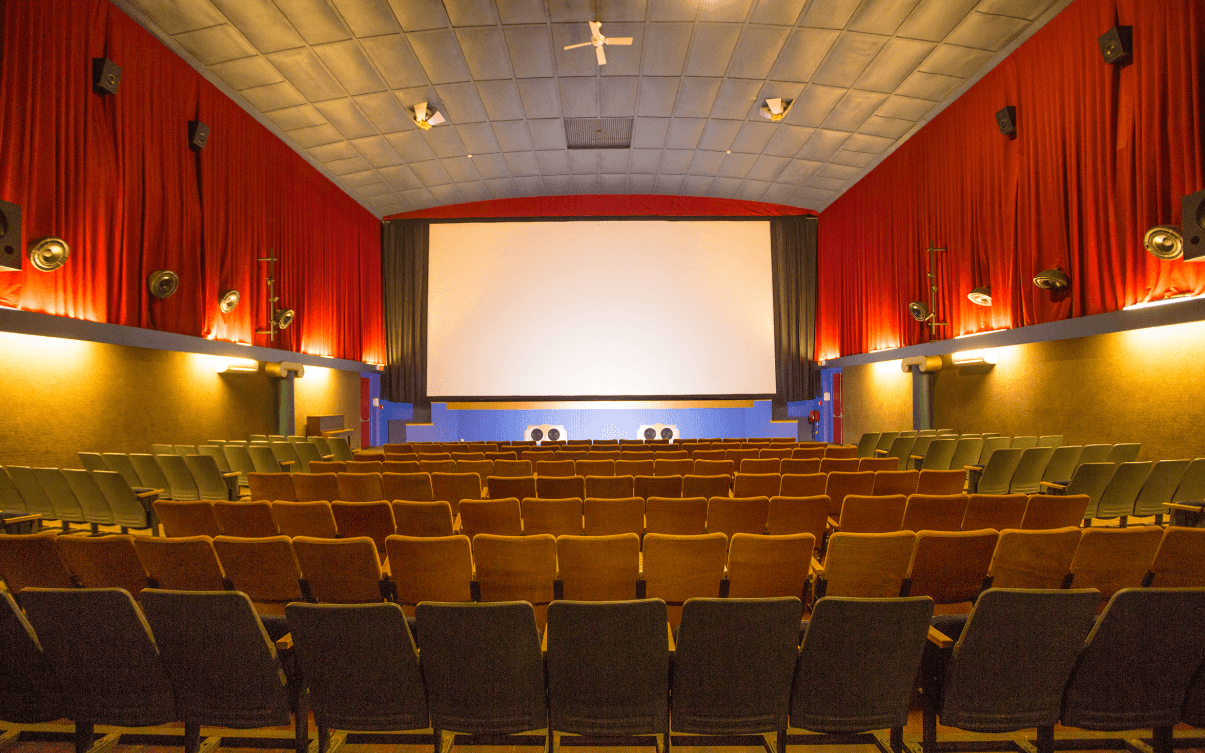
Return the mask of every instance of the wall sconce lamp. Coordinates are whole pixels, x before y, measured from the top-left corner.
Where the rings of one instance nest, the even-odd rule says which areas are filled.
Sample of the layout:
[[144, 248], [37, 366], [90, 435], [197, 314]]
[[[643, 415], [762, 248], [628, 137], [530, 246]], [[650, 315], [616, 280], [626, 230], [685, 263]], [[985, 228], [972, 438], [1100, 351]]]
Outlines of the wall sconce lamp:
[[930, 329], [931, 338], [936, 336], [938, 327], [948, 326], [948, 323], [937, 321], [937, 314], [936, 310], [938, 289], [936, 268], [936, 253], [940, 251], [945, 252], [945, 248], [928, 247], [929, 263], [927, 274], [928, 294], [928, 303], [917, 301], [913, 301], [908, 304], [909, 314], [918, 322], [927, 323]]
[[268, 290], [268, 328], [263, 330], [256, 330], [257, 334], [266, 334], [274, 340], [278, 331], [286, 329], [290, 326], [296, 316], [293, 309], [277, 309], [276, 304], [281, 298], [274, 293], [275, 275], [275, 266], [277, 259], [273, 254], [258, 260], [270, 264], [266, 279]]
[[1069, 287], [1070, 281], [1068, 275], [1058, 268], [1040, 271], [1033, 279], [1033, 283], [1036, 287], [1047, 290], [1056, 291], [1063, 290]]
[[235, 358], [215, 357], [214, 361], [216, 373], [254, 373], [259, 371], [259, 362], [253, 359]]
[[233, 311], [238, 305], [241, 299], [240, 291], [234, 290], [227, 290], [220, 295], [219, 302], [219, 309], [223, 314], [227, 314]]
[[994, 350], [989, 349], [985, 350], [977, 350], [965, 351], [952, 354], [951, 358], [954, 364], [961, 367], [970, 366], [974, 366], [983, 367], [989, 369], [996, 364], [996, 355]]
[[967, 296], [971, 302], [979, 306], [990, 307], [992, 304], [991, 286], [982, 286], [974, 289], [969, 292]]

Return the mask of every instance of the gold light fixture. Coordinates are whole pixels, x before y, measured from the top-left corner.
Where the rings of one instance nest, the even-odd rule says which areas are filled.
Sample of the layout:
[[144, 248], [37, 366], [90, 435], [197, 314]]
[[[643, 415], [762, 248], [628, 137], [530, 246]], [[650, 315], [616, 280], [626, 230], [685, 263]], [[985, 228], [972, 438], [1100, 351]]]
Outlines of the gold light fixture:
[[223, 314], [227, 314], [233, 311], [238, 305], [241, 299], [240, 291], [234, 290], [227, 290], [220, 295], [219, 304], [219, 309]]
[[1062, 290], [1068, 288], [1070, 284], [1070, 280], [1066, 273], [1057, 268], [1052, 268], [1038, 273], [1033, 279], [1033, 284], [1042, 289], [1054, 291]]
[[992, 303], [991, 289], [990, 286], [982, 286], [974, 289], [968, 293], [968, 299], [973, 303], [979, 306], [990, 307]]
[[279, 309], [275, 307], [281, 298], [274, 293], [275, 277], [275, 266], [277, 259], [270, 250], [270, 256], [258, 259], [269, 264], [266, 280], [268, 291], [268, 328], [263, 330], [256, 330], [257, 334], [265, 334], [274, 340], [278, 331], [286, 329], [290, 326], [296, 316], [293, 309]]
[[48, 272], [56, 270], [64, 265], [69, 256], [70, 250], [67, 242], [60, 238], [54, 237], [46, 237], [35, 242], [29, 250], [28, 255], [31, 262], [35, 268], [43, 272]]
[[928, 270], [926, 275], [928, 290], [928, 303], [917, 301], [913, 301], [908, 304], [908, 312], [916, 321], [929, 324], [931, 338], [935, 337], [939, 327], [948, 326], [946, 322], [937, 321], [938, 315], [936, 309], [939, 289], [937, 281], [936, 262], [936, 252], [945, 252], [946, 248], [937, 248], [932, 245], [928, 248], [929, 262]]

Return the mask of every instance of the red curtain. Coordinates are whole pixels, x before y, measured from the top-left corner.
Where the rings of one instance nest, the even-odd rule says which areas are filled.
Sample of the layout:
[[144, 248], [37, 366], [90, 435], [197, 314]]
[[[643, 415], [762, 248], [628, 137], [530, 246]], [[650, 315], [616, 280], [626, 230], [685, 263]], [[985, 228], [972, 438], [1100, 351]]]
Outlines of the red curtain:
[[[22, 205], [25, 242], [51, 234], [68, 240], [72, 253], [65, 267], [48, 274], [34, 270], [27, 259], [20, 273], [0, 273], [0, 305], [71, 317], [383, 363], [379, 262], [380, 222], [142, 28], [105, 0], [9, 0], [0, 14], [0, 95], [6, 113], [0, 121], [0, 198]], [[269, 305], [264, 279], [269, 268], [258, 258], [276, 255], [278, 306], [296, 310], [295, 324], [272, 341], [254, 331], [266, 327]], [[105, 56], [124, 68], [118, 94], [101, 96], [91, 90], [91, 60]], [[148, 295], [147, 275], [162, 268], [178, 272], [181, 283], [177, 294], [161, 301]], [[188, 122], [198, 118], [212, 129], [207, 148], [195, 152], [188, 145]], [[231, 314], [222, 314], [217, 306], [221, 291], [238, 289], [243, 301]]]
[[454, 219], [477, 218], [581, 217], [680, 216], [769, 216], [816, 215], [814, 211], [797, 207], [752, 201], [706, 197], [659, 195], [561, 195], [492, 200], [437, 207], [389, 216], [385, 219]]
[[[948, 249], [938, 254], [942, 338], [1107, 312], [1172, 293], [1205, 293], [1205, 265], [1160, 261], [1143, 250], [1142, 235], [1151, 225], [1180, 223], [1180, 198], [1205, 186], [1202, 146], [1204, 4], [1199, 0], [1077, 0], [820, 215], [817, 356], [829, 358], [927, 341], [929, 330], [906, 314], [908, 301], [925, 300], [929, 243]], [[1103, 63], [1096, 38], [1116, 24], [1133, 25], [1133, 61], [1120, 67]], [[1033, 274], [1056, 266], [1070, 276], [1071, 288], [1055, 295], [1032, 285]], [[1017, 138], [1010, 140], [1000, 135], [992, 115], [1008, 104], [1017, 107]], [[968, 302], [966, 292], [990, 284], [994, 300], [990, 310]]]

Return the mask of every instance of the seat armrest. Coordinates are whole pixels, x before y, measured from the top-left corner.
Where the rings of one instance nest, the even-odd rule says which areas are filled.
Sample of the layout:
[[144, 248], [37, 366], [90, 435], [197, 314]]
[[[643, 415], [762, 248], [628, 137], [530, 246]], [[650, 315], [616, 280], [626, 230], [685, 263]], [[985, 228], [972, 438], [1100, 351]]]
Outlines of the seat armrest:
[[883, 449], [876, 449], [875, 452], [876, 456], [885, 457], [888, 455], [889, 450]]
[[826, 518], [827, 529], [830, 531], [839, 531], [839, 521], [835, 519], [830, 516]]
[[1165, 502], [1162, 504], [1173, 510], [1178, 510], [1194, 512], [1201, 512], [1205, 511], [1205, 503], [1201, 503], [1197, 504], [1181, 502]]
[[165, 492], [161, 489], [150, 489], [142, 492], [136, 493], [137, 498], [142, 499], [157, 497]]
[[951, 649], [954, 645], [955, 641], [934, 627], [930, 626], [927, 635], [928, 640], [940, 649]]
[[671, 624], [667, 621], [666, 625], [667, 629], [668, 649], [671, 654], [675, 651], [676, 645], [675, 643], [673, 630]]
[[275, 644], [277, 651], [291, 651], [294, 645], [291, 633], [288, 633], [276, 640]]
[[814, 557], [811, 558], [810, 566], [812, 573], [818, 577], [823, 577], [825, 572], [825, 567]]
[[293, 465], [294, 465], [294, 461], [290, 460], [278, 460], [278, 464], [283, 468], [287, 470]]
[[222, 473], [222, 478], [237, 478], [240, 474], [236, 471], [232, 471], [230, 472]]
[[925, 456], [921, 455], [909, 455], [910, 459], [915, 460], [923, 460]]

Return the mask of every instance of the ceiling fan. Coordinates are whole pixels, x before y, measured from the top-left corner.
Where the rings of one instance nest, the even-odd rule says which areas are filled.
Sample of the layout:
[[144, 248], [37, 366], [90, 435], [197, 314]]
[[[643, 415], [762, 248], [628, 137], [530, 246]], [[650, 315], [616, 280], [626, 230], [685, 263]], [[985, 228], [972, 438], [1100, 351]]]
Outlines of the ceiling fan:
[[599, 65], [605, 65], [607, 61], [603, 49], [603, 45], [632, 45], [633, 41], [633, 37], [626, 37], [608, 38], [601, 34], [601, 22], [589, 22], [589, 26], [591, 31], [591, 42], [580, 43], [566, 46], [562, 49], [567, 50], [591, 45], [595, 46], [597, 59]]

